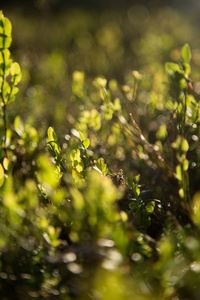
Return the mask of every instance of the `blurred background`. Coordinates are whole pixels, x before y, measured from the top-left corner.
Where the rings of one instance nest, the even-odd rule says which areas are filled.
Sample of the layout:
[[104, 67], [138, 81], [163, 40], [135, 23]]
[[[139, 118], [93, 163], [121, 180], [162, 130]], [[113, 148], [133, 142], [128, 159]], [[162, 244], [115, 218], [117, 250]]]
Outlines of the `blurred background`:
[[145, 76], [142, 85], [143, 93], [140, 98], [144, 105], [150, 100], [148, 92], [163, 93], [164, 83], [167, 79], [165, 75], [164, 65], [166, 61], [178, 61], [181, 48], [186, 42], [190, 44], [192, 52], [192, 78], [197, 83], [199, 79], [200, 51], [199, 27], [200, 5], [199, 0], [162, 0], [136, 1], [125, 0], [121, 1], [111, 0], [75, 0], [71, 1], [61, 0], [47, 0], [17, 1], [7, 0], [1, 2], [1, 8], [5, 16], [9, 18], [13, 26], [13, 40], [11, 48], [12, 58], [22, 66], [23, 78], [16, 101], [10, 107], [11, 119], [18, 114], [39, 130], [42, 136], [46, 135], [47, 126], [54, 126], [58, 135], [61, 136], [68, 133], [74, 125], [76, 118], [82, 110], [87, 109], [89, 101], [79, 101], [72, 96], [72, 84], [73, 72], [77, 70], [85, 73], [85, 82], [90, 83], [97, 76], [104, 76], [109, 81], [115, 78], [119, 84], [126, 84], [129, 80], [129, 75], [132, 70], [138, 70]]

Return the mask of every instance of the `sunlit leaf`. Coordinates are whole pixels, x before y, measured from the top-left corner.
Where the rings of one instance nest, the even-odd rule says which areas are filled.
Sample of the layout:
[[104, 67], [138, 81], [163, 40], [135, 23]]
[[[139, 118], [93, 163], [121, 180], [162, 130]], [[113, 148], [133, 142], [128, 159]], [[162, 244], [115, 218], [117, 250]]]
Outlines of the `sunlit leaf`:
[[178, 64], [177, 63], [173, 63], [169, 62], [165, 64], [165, 66], [166, 70], [169, 75], [172, 75], [176, 72], [181, 73], [181, 70]]
[[9, 161], [7, 157], [5, 157], [3, 161], [3, 166], [6, 171], [8, 170], [10, 162]]
[[182, 169], [180, 163], [176, 168], [176, 175], [178, 180], [181, 181], [182, 179], [182, 175], [183, 177], [182, 173]]
[[84, 136], [82, 132], [80, 130], [79, 132], [80, 140], [83, 141], [84, 140]]
[[0, 22], [0, 49], [5, 49], [10, 47], [12, 40], [11, 34], [12, 30], [12, 26], [10, 20], [4, 17], [1, 17]]
[[181, 57], [182, 59], [185, 63], [189, 63], [191, 59], [191, 53], [190, 48], [188, 44], [185, 44], [182, 49], [181, 53]]
[[86, 150], [88, 148], [90, 144], [90, 140], [87, 138], [83, 140], [82, 143], [83, 146]]
[[14, 62], [11, 67], [11, 74], [13, 78], [12, 79], [13, 85], [17, 85], [21, 80], [22, 75], [21, 74], [21, 69], [18, 63], [16, 62]]
[[51, 127], [49, 127], [48, 130], [47, 135], [48, 133], [48, 140], [46, 141], [53, 141], [57, 139], [54, 129]]
[[4, 181], [4, 170], [1, 164], [0, 165], [0, 187], [3, 185]]

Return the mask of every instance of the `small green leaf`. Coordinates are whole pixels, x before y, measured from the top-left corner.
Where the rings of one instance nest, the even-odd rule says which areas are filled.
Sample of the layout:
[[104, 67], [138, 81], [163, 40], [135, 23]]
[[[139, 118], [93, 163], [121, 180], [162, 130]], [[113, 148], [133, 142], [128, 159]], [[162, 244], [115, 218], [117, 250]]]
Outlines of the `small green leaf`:
[[183, 78], [179, 81], [179, 86], [181, 90], [187, 89], [188, 87], [187, 81]]
[[83, 161], [82, 160], [80, 156], [80, 150], [78, 149], [73, 149], [70, 154], [71, 164], [72, 162], [72, 167], [76, 169], [79, 173], [83, 171], [84, 167]]
[[14, 95], [18, 93], [19, 89], [16, 87], [12, 87], [11, 94], [12, 95]]
[[9, 167], [9, 163], [10, 164], [8, 159], [6, 156], [3, 161], [3, 165], [5, 170], [7, 171]]
[[0, 165], [0, 187], [3, 185], [4, 181], [4, 170], [1, 164]]
[[186, 139], [183, 137], [179, 135], [176, 140], [176, 141], [172, 143], [172, 147], [176, 149], [181, 153], [186, 153], [188, 151], [189, 147], [189, 145]]
[[1, 14], [0, 27], [0, 49], [5, 49], [10, 47], [12, 40], [11, 34], [12, 30], [12, 26], [10, 21], [2, 15]]
[[133, 70], [135, 71], [132, 71], [132, 75], [134, 76], [137, 81], [139, 81], [143, 79], [143, 75], [139, 72], [137, 70]]
[[2, 90], [2, 94], [4, 98], [6, 98], [7, 94], [9, 94], [10, 90], [10, 88], [9, 84], [5, 81], [4, 82], [3, 89]]
[[183, 170], [186, 171], [188, 170], [189, 165], [189, 161], [186, 159], [184, 159], [183, 164]]
[[12, 27], [11, 23], [8, 18], [4, 17], [3, 17], [0, 24], [1, 24], [1, 33], [3, 29], [3, 31], [6, 36], [10, 36], [12, 31]]
[[192, 218], [194, 223], [198, 226], [200, 226], [200, 192], [198, 192], [194, 195], [192, 203]]
[[49, 127], [47, 132], [48, 138], [47, 137], [47, 142], [53, 141], [57, 141], [57, 137], [55, 132], [53, 128], [51, 127]]
[[145, 208], [147, 213], [149, 214], [153, 213], [153, 212], [155, 208], [155, 203], [156, 202], [152, 201], [148, 203]]
[[101, 77], [97, 77], [94, 81], [93, 83], [95, 87], [96, 86], [98, 88], [105, 88], [107, 83], [107, 80], [105, 78]]
[[181, 57], [184, 63], [190, 63], [191, 57], [191, 53], [190, 48], [188, 44], [185, 44], [182, 49], [181, 53]]
[[97, 165], [96, 166], [100, 171], [101, 174], [101, 171], [104, 176], [107, 174], [108, 170], [107, 169], [107, 165], [105, 163], [103, 158], [100, 158], [96, 161], [93, 162]]
[[11, 75], [13, 76], [17, 75], [21, 73], [21, 69], [18, 63], [16, 62], [15, 61], [12, 65], [11, 70]]
[[11, 67], [11, 74], [13, 78], [12, 79], [13, 85], [17, 85], [21, 80], [22, 75], [21, 74], [21, 69], [18, 63], [16, 62], [14, 62]]
[[164, 140], [166, 138], [167, 134], [167, 128], [166, 124], [161, 124], [157, 132], [156, 133], [156, 138], [160, 140]]
[[186, 139], [184, 138], [183, 138], [181, 146], [181, 150], [186, 153], [188, 151], [189, 147], [189, 145]]
[[176, 167], [176, 172], [177, 178], [180, 182], [182, 179], [182, 172], [181, 165], [179, 165]]
[[178, 64], [170, 62], [168, 62], [165, 64], [165, 68], [168, 74], [171, 76], [176, 72], [181, 73], [181, 70]]
[[80, 140], [83, 141], [84, 140], [84, 136], [82, 132], [80, 130], [79, 132]]
[[113, 107], [115, 111], [120, 111], [121, 109], [120, 99], [118, 98], [117, 97], [114, 101], [114, 106]]
[[87, 138], [83, 140], [82, 143], [83, 146], [86, 150], [88, 148], [90, 144], [90, 140]]

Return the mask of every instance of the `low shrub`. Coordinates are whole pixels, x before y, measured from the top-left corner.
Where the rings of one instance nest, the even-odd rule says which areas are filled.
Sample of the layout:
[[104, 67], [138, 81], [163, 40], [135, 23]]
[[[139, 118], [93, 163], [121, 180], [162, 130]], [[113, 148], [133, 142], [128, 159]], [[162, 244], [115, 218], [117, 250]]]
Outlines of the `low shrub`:
[[11, 33], [12, 27], [10, 21], [0, 12], [0, 86], [1, 114], [0, 133], [1, 137], [0, 168], [0, 229], [0, 290], [2, 299], [43, 299], [103, 299], [199, 299], [200, 249], [199, 235], [200, 225], [200, 196], [198, 183], [200, 178], [200, 149], [198, 144], [200, 113], [199, 94], [195, 92], [190, 75], [191, 52], [188, 43], [182, 47], [179, 63], [166, 63], [165, 67], [169, 80], [169, 85], [162, 97], [139, 89], [144, 75], [135, 70], [131, 73], [129, 83], [121, 86], [114, 80], [108, 81], [101, 77], [96, 78], [92, 85], [85, 82], [85, 75], [78, 71], [74, 72], [72, 85], [73, 99], [79, 103], [88, 101], [88, 109], [81, 112], [70, 134], [66, 134], [64, 142], [59, 142], [54, 129], [50, 126], [47, 133], [46, 146], [35, 129], [27, 119], [24, 123], [18, 115], [11, 119], [7, 108], [15, 98], [21, 78], [21, 67], [10, 58]]

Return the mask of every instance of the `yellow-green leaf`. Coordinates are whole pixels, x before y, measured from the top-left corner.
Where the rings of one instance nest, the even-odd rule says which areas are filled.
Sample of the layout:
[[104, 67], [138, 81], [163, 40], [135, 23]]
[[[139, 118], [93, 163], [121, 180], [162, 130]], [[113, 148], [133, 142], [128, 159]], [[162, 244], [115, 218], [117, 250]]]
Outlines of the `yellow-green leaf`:
[[21, 81], [21, 77], [22, 77], [21, 73], [21, 69], [18, 63], [16, 62], [14, 62], [11, 67], [11, 74], [13, 78], [12, 79], [13, 84], [16, 85]]
[[83, 140], [82, 143], [83, 146], [86, 150], [88, 148], [90, 144], [90, 140], [87, 138]]
[[176, 175], [178, 180], [181, 181], [182, 179], [182, 172], [181, 165], [178, 165], [176, 168]]
[[84, 140], [84, 136], [82, 132], [80, 130], [79, 132], [80, 140], [83, 141]]
[[189, 63], [191, 59], [191, 53], [190, 48], [188, 44], [185, 44], [183, 48], [182, 47], [181, 56], [182, 60], [186, 63]]
[[3, 161], [3, 165], [5, 170], [8, 170], [9, 166], [9, 161], [7, 157], [5, 157]]
[[155, 203], [156, 202], [152, 201], [148, 203], [145, 208], [146, 208], [146, 212], [149, 214], [153, 213], [153, 212], [155, 208]]
[[192, 218], [194, 223], [198, 226], [200, 226], [200, 192], [198, 192], [194, 195], [192, 205]]
[[4, 181], [4, 170], [1, 164], [0, 165], [0, 187], [3, 185]]

